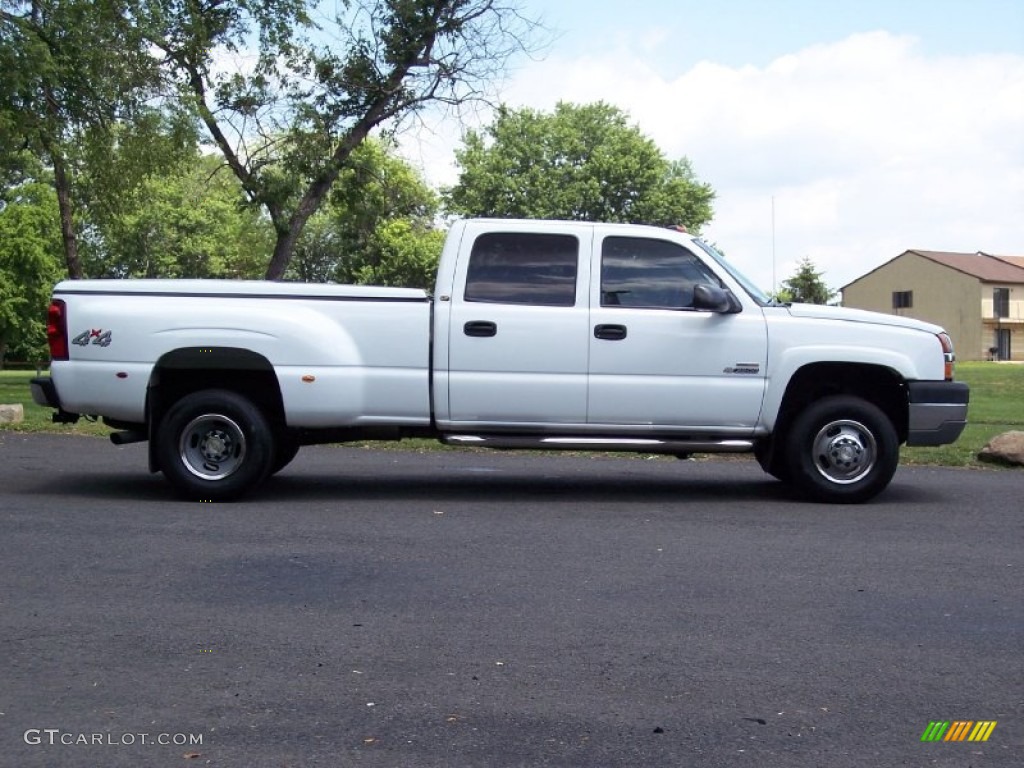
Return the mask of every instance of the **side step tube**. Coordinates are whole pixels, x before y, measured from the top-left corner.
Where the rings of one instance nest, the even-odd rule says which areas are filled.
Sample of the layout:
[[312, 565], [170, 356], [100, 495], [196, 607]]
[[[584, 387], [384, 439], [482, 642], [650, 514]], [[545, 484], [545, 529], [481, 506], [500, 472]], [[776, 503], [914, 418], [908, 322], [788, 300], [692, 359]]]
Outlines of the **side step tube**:
[[508, 449], [606, 451], [680, 455], [698, 452], [705, 453], [740, 453], [753, 451], [753, 441], [744, 439], [702, 440], [638, 438], [571, 436], [524, 437], [520, 436], [451, 434], [441, 436], [440, 441], [446, 445]]

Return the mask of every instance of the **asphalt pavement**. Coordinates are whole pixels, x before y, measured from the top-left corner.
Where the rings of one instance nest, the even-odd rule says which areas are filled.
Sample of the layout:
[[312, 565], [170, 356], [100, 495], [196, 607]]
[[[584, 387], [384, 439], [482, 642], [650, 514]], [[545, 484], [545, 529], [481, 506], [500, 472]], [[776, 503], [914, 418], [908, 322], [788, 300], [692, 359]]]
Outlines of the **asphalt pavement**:
[[[1018, 766], [1024, 764], [1024, 471], [900, 468], [890, 489], [866, 506], [832, 506], [794, 501], [752, 461], [651, 459], [310, 447], [250, 499], [229, 505], [175, 501], [162, 477], [147, 474], [145, 445], [114, 447], [99, 439], [0, 433], [0, 766], [31, 766], [454, 766], [758, 766]], [[932, 722], [996, 723], [986, 741], [921, 741]]]

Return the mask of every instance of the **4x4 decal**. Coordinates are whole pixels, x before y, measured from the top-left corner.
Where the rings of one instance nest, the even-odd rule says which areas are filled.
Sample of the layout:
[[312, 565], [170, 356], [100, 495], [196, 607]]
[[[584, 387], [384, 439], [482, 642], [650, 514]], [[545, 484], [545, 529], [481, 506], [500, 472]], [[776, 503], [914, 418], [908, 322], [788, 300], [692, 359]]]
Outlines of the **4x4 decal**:
[[96, 346], [106, 347], [110, 345], [112, 341], [112, 331], [100, 329], [89, 329], [83, 331], [72, 339], [71, 343], [79, 346], [98, 345]]

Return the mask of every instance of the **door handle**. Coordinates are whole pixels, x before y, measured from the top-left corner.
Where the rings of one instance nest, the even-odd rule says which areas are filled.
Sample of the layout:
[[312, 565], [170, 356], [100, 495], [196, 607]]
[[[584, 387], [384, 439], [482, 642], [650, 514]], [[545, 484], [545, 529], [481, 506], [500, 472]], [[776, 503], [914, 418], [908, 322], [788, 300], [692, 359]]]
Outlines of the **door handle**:
[[595, 338], [616, 341], [625, 339], [627, 336], [627, 327], [623, 325], [613, 324], [600, 324], [594, 327], [594, 334]]
[[496, 323], [488, 321], [470, 321], [465, 323], [464, 328], [465, 335], [472, 337], [492, 337], [496, 335], [497, 331], [497, 327]]

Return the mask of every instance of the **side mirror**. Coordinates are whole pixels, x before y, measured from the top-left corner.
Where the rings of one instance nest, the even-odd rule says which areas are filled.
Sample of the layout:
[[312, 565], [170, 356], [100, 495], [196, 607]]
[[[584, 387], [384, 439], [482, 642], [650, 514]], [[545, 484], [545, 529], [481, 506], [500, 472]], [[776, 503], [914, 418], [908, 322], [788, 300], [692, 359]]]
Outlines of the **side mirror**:
[[698, 283], [693, 286], [693, 301], [692, 305], [694, 309], [709, 311], [722, 314], [729, 314], [741, 311], [741, 307], [739, 303], [730, 292], [717, 286], [702, 283]]

